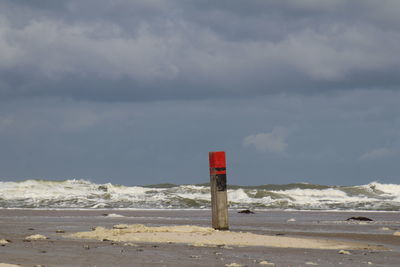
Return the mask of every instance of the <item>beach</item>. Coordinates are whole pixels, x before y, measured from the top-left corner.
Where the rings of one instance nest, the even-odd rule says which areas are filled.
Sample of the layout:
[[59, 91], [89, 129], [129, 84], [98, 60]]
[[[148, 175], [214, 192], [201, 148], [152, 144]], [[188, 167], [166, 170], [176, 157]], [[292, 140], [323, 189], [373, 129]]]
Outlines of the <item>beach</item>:
[[[229, 212], [230, 231], [222, 233], [217, 231], [217, 235], [224, 234], [245, 235], [264, 236], [267, 243], [255, 245], [231, 244], [222, 240], [206, 244], [187, 239], [182, 241], [170, 241], [159, 235], [161, 230], [153, 231], [161, 226], [165, 228], [195, 226], [202, 231], [208, 231], [211, 223], [210, 210], [176, 210], [172, 209], [134, 210], [124, 210], [112, 209], [92, 210], [0, 209], [0, 238], [8, 241], [0, 247], [0, 262], [25, 266], [214, 266], [339, 266], [397, 266], [400, 255], [400, 236], [394, 234], [400, 230], [400, 220], [398, 212], [307, 211], [280, 211], [256, 210], [254, 214], [239, 214], [236, 209]], [[130, 225], [143, 225], [154, 239], [149, 241], [125, 239], [118, 235], [113, 238], [93, 239], [73, 237], [77, 233], [90, 233], [102, 228], [108, 231], [121, 231]], [[368, 217], [374, 221], [346, 221], [349, 217]], [[268, 243], [269, 240], [281, 240], [277, 243]], [[180, 235], [171, 231], [169, 237]], [[341, 244], [346, 246], [336, 247], [329, 244]], [[38, 239], [26, 237], [40, 235]], [[321, 243], [326, 245], [317, 248]], [[355, 247], [347, 246], [356, 243]]]

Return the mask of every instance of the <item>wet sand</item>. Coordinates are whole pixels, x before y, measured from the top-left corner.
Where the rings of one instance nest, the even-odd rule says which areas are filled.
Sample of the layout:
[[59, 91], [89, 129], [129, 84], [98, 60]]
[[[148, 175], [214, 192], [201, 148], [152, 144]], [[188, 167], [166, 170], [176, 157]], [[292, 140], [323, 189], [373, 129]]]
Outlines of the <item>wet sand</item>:
[[[198, 246], [183, 243], [137, 242], [122, 242], [69, 238], [65, 236], [78, 232], [89, 232], [96, 226], [111, 228], [117, 224], [142, 224], [150, 226], [194, 225], [204, 227], [210, 227], [210, 211], [204, 210], [191, 211], [187, 210], [141, 210], [133, 211], [111, 210], [87, 210], [83, 211], [73, 210], [56, 211], [36, 210], [0, 210], [0, 239], [12, 241], [0, 247], [0, 263], [18, 264], [24, 266], [185, 266], [236, 266], [270, 266], [333, 266], [398, 266], [400, 255], [400, 236], [393, 235], [400, 230], [400, 213], [376, 213], [338, 212], [276, 211], [260, 211], [255, 214], [239, 214], [235, 211], [230, 211], [230, 224], [231, 232], [249, 232], [259, 235], [267, 235], [279, 237], [301, 238], [345, 242], [359, 242], [384, 249], [361, 249], [355, 250], [347, 249], [341, 252], [337, 249], [286, 248], [263, 246], [240, 246], [228, 245]], [[346, 219], [353, 216], [364, 216], [375, 220], [371, 222], [347, 222]], [[27, 236], [37, 235], [44, 235], [48, 239], [40, 240], [25, 240]]]

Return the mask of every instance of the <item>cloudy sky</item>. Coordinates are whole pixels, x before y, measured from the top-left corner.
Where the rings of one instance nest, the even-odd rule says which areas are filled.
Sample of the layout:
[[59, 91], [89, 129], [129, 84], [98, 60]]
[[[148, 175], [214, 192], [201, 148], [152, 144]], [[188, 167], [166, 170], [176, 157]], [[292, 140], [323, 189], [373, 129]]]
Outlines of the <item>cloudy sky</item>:
[[128, 185], [162, 183], [202, 183], [208, 181], [208, 151], [227, 151], [228, 169], [228, 182], [234, 184], [257, 184], [303, 182], [340, 185], [363, 184], [376, 180], [388, 183], [399, 183], [400, 165], [400, 0], [331, 0], [214, 1], [180, 0], [113, 0], [65, 0], [11, 0], [0, 2], [0, 180], [14, 181], [32, 178], [55, 179], [87, 179], [100, 183], [109, 182]]

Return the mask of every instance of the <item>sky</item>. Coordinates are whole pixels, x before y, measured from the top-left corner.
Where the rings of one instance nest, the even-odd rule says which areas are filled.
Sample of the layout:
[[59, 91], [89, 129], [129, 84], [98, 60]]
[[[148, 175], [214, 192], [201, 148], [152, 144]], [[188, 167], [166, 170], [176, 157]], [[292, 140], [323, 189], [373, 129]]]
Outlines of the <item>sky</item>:
[[12, 0], [0, 2], [0, 181], [18, 181], [28, 179], [86, 179], [94, 182], [133, 185], [164, 183], [188, 184], [209, 182], [208, 152], [224, 150], [227, 154], [228, 183], [245, 185], [276, 184], [303, 182], [331, 185], [357, 185], [377, 181], [384, 183], [400, 183], [400, 0], [333, 0], [329, 1], [311, 0], [251, 0], [198, 1], [194, 0], [113, 0], [63, 0]]

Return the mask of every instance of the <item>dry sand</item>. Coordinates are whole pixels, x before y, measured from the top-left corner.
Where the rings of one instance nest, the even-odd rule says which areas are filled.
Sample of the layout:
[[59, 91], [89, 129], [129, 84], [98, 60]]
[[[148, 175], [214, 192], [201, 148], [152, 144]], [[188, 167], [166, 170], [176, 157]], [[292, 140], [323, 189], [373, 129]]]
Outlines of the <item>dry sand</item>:
[[211, 228], [186, 225], [178, 226], [170, 226], [150, 227], [140, 224], [132, 225], [117, 225], [110, 229], [102, 227], [96, 227], [93, 231], [87, 232], [80, 232], [68, 235], [70, 237], [103, 240], [109, 240], [119, 242], [140, 242], [163, 243], [178, 243], [191, 244], [197, 246], [215, 246], [219, 245], [232, 246], [257, 246], [287, 248], [327, 249], [373, 250], [387, 250], [386, 248], [363, 243], [339, 241], [335, 240], [308, 238], [300, 238], [280, 236], [263, 235], [246, 232], [219, 231]]

